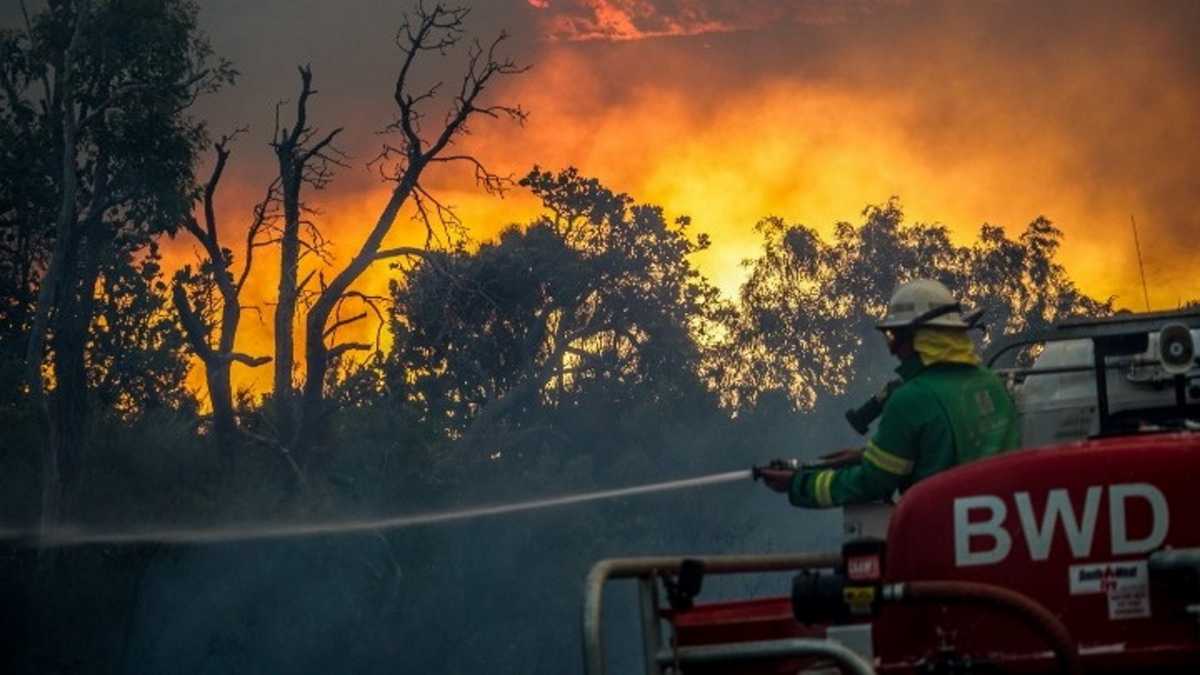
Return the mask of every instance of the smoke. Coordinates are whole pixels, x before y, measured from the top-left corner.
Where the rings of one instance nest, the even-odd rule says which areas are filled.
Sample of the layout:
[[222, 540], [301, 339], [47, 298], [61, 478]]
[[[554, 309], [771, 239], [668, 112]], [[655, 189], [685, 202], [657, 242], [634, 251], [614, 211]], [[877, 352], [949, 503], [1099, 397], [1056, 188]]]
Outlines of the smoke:
[[[1200, 56], [1193, 35], [1200, 9], [1192, 3], [1158, 4], [1151, 10], [1121, 3], [1063, 3], [1033, 6], [1023, 3], [873, 3], [828, 23], [805, 21], [801, 3], [609, 3], [594, 3], [630, 19], [638, 31], [582, 45], [552, 44], [540, 57], [538, 77], [519, 93], [537, 114], [523, 146], [545, 148], [538, 156], [576, 163], [640, 197], [692, 215], [717, 243], [701, 267], [729, 291], [741, 277], [736, 261], [755, 252], [749, 226], [762, 215], [777, 214], [827, 230], [837, 219], [854, 219], [862, 205], [899, 194], [913, 219], [945, 222], [962, 242], [986, 222], [1003, 225], [1014, 234], [1040, 213], [1052, 218], [1068, 235], [1062, 258], [1085, 291], [1141, 308], [1129, 216], [1135, 215], [1142, 230], [1152, 305], [1166, 309], [1200, 293], [1186, 273], [1198, 215], [1193, 202], [1200, 123]], [[661, 33], [696, 36], [689, 39], [624, 41]], [[712, 21], [730, 30], [755, 27], [739, 33], [701, 30]], [[570, 17], [589, 13], [569, 2], [559, 10]], [[662, 30], [668, 17], [689, 30]]]
[[[829, 232], [837, 220], [856, 220], [863, 206], [900, 195], [910, 219], [945, 222], [958, 242], [969, 241], [984, 221], [1002, 225], [1013, 235], [1042, 213], [1067, 233], [1061, 259], [1084, 291], [1140, 310], [1142, 303], [1129, 218], [1137, 217], [1152, 305], [1159, 310], [1200, 295], [1191, 275], [1191, 239], [1200, 224], [1194, 200], [1200, 143], [1200, 44], [1195, 39], [1200, 7], [1187, 1], [1144, 6], [1125, 3], [871, 3], [568, 0], [528, 3], [506, 14], [501, 4], [479, 7], [472, 27], [484, 37], [506, 26], [534, 71], [492, 92], [493, 101], [519, 102], [532, 113], [524, 129], [481, 122], [461, 149], [477, 152], [494, 170], [519, 176], [535, 163], [552, 169], [572, 165], [643, 202], [662, 204], [671, 214], [688, 214], [715, 242], [696, 264], [728, 294], [745, 275], [740, 262], [758, 251], [753, 223], [772, 214]], [[293, 64], [313, 60], [320, 91], [313, 117], [329, 127], [346, 124], [345, 142], [356, 163], [327, 191], [311, 194], [338, 261], [345, 261], [385, 202], [388, 186], [360, 165], [379, 150], [375, 131], [392, 118], [389, 78], [395, 51], [375, 22], [342, 60], [328, 43], [315, 55], [282, 38], [292, 51], [251, 50], [252, 78], [222, 97], [244, 114], [257, 110], [257, 129], [269, 129], [273, 101], [294, 95]], [[468, 171], [430, 174], [429, 186], [455, 207], [477, 241], [489, 238], [509, 223], [526, 221], [538, 212], [536, 202], [517, 191], [501, 201], [478, 192]], [[223, 221], [236, 231], [273, 168], [264, 148], [238, 147], [221, 194]], [[245, 319], [238, 348], [251, 353], [268, 351], [276, 262], [264, 254], [246, 293], [265, 314], [265, 320]], [[263, 391], [269, 380], [268, 369], [236, 369], [237, 385]], [[395, 272], [378, 264], [362, 280], [362, 290], [380, 294]], [[421, 243], [421, 226], [402, 218], [390, 244]], [[344, 339], [372, 341], [375, 327], [366, 321], [348, 327]], [[228, 120], [220, 101], [210, 111], [215, 130], [256, 119]], [[183, 239], [167, 251], [176, 264], [192, 260], [192, 246]], [[355, 13], [337, 16], [345, 32], [354, 33]], [[454, 61], [430, 75], [454, 81]], [[280, 29], [294, 34], [302, 12]], [[226, 46], [247, 48], [226, 35]]]
[[867, 13], [875, 6], [887, 0], [866, 0], [839, 2], [824, 0], [678, 0], [654, 2], [647, 0], [569, 0], [553, 4], [546, 0], [528, 0], [530, 5], [546, 11], [541, 23], [544, 36], [551, 41], [621, 41], [759, 30], [775, 24], [809, 23], [816, 24], [839, 23]]

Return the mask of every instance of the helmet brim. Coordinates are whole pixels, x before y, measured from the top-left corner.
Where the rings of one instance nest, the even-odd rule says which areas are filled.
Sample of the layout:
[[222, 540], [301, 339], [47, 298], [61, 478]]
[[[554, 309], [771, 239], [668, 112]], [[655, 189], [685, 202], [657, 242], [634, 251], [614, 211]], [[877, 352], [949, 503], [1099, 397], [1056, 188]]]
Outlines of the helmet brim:
[[969, 329], [971, 325], [958, 313], [939, 316], [914, 326], [911, 318], [899, 319], [886, 317], [875, 326], [877, 330], [893, 330], [907, 328], [934, 327]]

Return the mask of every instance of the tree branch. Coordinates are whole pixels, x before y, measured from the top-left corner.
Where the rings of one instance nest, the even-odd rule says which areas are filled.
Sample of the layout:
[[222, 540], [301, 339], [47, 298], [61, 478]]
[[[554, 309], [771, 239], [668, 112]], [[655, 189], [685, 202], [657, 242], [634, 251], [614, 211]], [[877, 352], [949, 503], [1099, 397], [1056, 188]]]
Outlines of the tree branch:
[[375, 261], [404, 256], [419, 257], [427, 259], [431, 259], [432, 255], [430, 250], [416, 247], [395, 247], [397, 248], [385, 249], [377, 252], [374, 256]]
[[235, 352], [228, 352], [217, 355], [218, 359], [229, 363], [236, 362], [252, 367], [258, 367], [270, 363], [273, 357], [265, 356], [253, 357], [243, 353]]
[[345, 166], [340, 161], [328, 157], [321, 154], [324, 149], [330, 145], [337, 135], [343, 131], [344, 127], [338, 127], [324, 137], [324, 138], [314, 145], [301, 156], [300, 163], [305, 164], [317, 155], [323, 159]]
[[312, 75], [311, 65], [297, 66], [302, 79], [302, 89], [297, 104], [297, 117], [293, 128], [285, 143], [292, 147], [296, 147], [302, 134], [306, 131], [307, 102], [309, 97], [316, 93], [311, 87]]
[[386, 324], [386, 320], [382, 312], [376, 304], [376, 301], [381, 301], [385, 299], [383, 298], [369, 296], [359, 291], [348, 291], [343, 294], [343, 299], [352, 297], [357, 298], [373, 312], [378, 320], [375, 338], [375, 348], [377, 351], [381, 349], [381, 336], [383, 328]]
[[309, 272], [297, 285], [296, 289], [298, 293], [302, 292], [314, 276], [316, 274], [317, 270], [314, 269]]
[[429, 216], [428, 208], [424, 202], [432, 204], [443, 234], [448, 240], [453, 238], [452, 230], [461, 229], [462, 223], [452, 207], [445, 204], [431, 194], [418, 182], [413, 185], [413, 199], [419, 215], [426, 227], [426, 248], [430, 247], [434, 236], [433, 226]]
[[260, 245], [256, 243], [259, 232], [267, 223], [270, 218], [270, 205], [278, 199], [277, 189], [279, 184], [278, 176], [268, 185], [266, 197], [254, 207], [252, 221], [247, 233], [245, 259], [244, 265], [235, 287], [239, 294], [245, 283], [251, 270], [253, 259], [253, 250]]
[[[24, 20], [27, 36], [30, 42], [30, 48], [33, 49], [34, 45], [34, 33], [31, 19], [26, 4], [25, 0], [20, 0], [20, 6]], [[44, 96], [44, 101], [49, 102], [52, 98], [52, 89], [46, 72], [43, 70], [40, 74], [39, 78], [43, 86]]]
[[520, 107], [493, 106], [485, 109], [476, 108], [475, 102], [488, 86], [491, 79], [497, 75], [512, 75], [521, 74], [529, 70], [529, 66], [518, 66], [510, 59], [495, 61], [495, 52], [498, 46], [509, 37], [503, 30], [491, 44], [486, 53], [486, 63], [479, 65], [484, 53], [479, 43], [475, 42], [469, 52], [468, 64], [455, 105], [449, 114], [447, 123], [439, 137], [423, 155], [427, 159], [438, 156], [463, 129], [464, 125], [473, 112], [484, 112], [494, 117], [498, 111], [503, 112], [522, 124], [528, 116]]
[[349, 325], [366, 318], [369, 314], [366, 312], [362, 312], [345, 319], [339, 319], [326, 329], [324, 336], [327, 337], [343, 326]]
[[337, 358], [342, 354], [348, 351], [362, 351], [371, 350], [373, 345], [366, 343], [349, 342], [334, 346], [328, 349], [328, 358], [332, 360]]
[[416, 98], [407, 93], [409, 74], [418, 54], [424, 51], [438, 51], [443, 54], [459, 42], [463, 33], [463, 23], [471, 10], [467, 8], [447, 8], [438, 3], [430, 11], [419, 3], [414, 16], [406, 16], [405, 21], [397, 32], [396, 43], [405, 55], [396, 79], [394, 98], [400, 110], [399, 125], [405, 137], [409, 159], [414, 160], [422, 155], [422, 142], [416, 125], [419, 117], [415, 107], [422, 101], [431, 98], [439, 87], [440, 83]]
[[172, 298], [189, 343], [199, 358], [207, 364], [213, 360], [214, 354], [209, 344], [210, 332], [196, 313], [187, 297], [183, 275], [177, 274], [172, 287]]
[[460, 162], [472, 165], [474, 169], [476, 185], [483, 188], [487, 193], [503, 196], [506, 190], [514, 187], [516, 183], [511, 174], [504, 176], [491, 172], [478, 158], [470, 155], [449, 155], [431, 158], [430, 162], [448, 163], [455, 162]]

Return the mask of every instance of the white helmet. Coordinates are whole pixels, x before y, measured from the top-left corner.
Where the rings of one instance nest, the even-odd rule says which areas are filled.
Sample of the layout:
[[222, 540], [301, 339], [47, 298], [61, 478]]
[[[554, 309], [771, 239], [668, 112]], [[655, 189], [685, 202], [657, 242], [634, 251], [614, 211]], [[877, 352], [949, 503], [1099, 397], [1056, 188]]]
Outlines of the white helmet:
[[941, 282], [929, 279], [918, 279], [903, 284], [898, 287], [889, 301], [886, 314], [876, 327], [882, 330], [921, 326], [923, 325], [966, 329], [971, 327], [972, 322], [964, 318], [961, 304]]

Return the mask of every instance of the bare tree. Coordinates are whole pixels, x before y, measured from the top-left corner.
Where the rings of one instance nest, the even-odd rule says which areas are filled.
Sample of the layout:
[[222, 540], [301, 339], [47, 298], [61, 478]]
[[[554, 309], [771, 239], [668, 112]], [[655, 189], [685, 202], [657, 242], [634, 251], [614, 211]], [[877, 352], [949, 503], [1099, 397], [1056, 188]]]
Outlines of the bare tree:
[[[216, 160], [211, 176], [203, 191], [203, 226], [191, 215], [184, 222], [185, 229], [202, 245], [205, 259], [200, 268], [207, 270], [219, 296], [220, 314], [216, 346], [212, 339], [214, 326], [199, 302], [194, 306], [188, 295], [188, 288], [196, 281], [189, 266], [175, 274], [172, 296], [190, 347], [203, 364], [212, 408], [213, 431], [221, 448], [229, 453], [237, 428], [232, 398], [231, 367], [235, 362], [256, 368], [271, 361], [269, 356], [252, 356], [234, 351], [241, 311], [240, 294], [252, 268], [255, 250], [274, 241], [263, 236], [266, 226], [273, 216], [272, 207], [278, 200], [278, 181], [272, 182], [264, 199], [255, 206], [245, 241], [245, 253], [240, 272], [235, 277], [233, 271], [234, 262], [232, 251], [222, 246], [214, 202], [214, 196], [230, 155], [228, 144], [243, 130], [239, 129], [215, 144]], [[210, 293], [202, 292], [203, 300], [207, 300]]]
[[[307, 185], [319, 190], [327, 186], [331, 179], [333, 166], [345, 166], [332, 140], [342, 131], [340, 127], [318, 138], [318, 131], [308, 125], [308, 101], [317, 91], [312, 88], [312, 69], [304, 65], [300, 69], [301, 89], [296, 108], [296, 118], [291, 130], [280, 126], [278, 105], [276, 109], [276, 122], [271, 145], [275, 152], [279, 167], [279, 181], [283, 210], [283, 227], [279, 238], [281, 247], [277, 302], [274, 321], [275, 359], [274, 382], [274, 401], [279, 438], [288, 442], [296, 430], [296, 409], [292, 376], [294, 368], [294, 327], [297, 304], [312, 274], [302, 280], [298, 279], [300, 261], [306, 251], [320, 253], [322, 240], [319, 231], [309, 218], [301, 196], [302, 188]], [[308, 245], [302, 235], [306, 228], [312, 242]]]
[[[371, 230], [347, 264], [321, 290], [307, 316], [305, 326], [306, 370], [300, 411], [301, 417], [293, 443], [311, 442], [325, 412], [324, 387], [331, 361], [350, 350], [367, 349], [371, 346], [360, 343], [326, 344], [331, 332], [330, 319], [357, 279], [376, 261], [397, 257], [424, 255], [435, 238], [435, 222], [447, 227], [457, 223], [453, 213], [420, 183], [424, 170], [434, 163], [463, 163], [473, 168], [478, 185], [490, 192], [501, 192], [513, 183], [510, 179], [491, 172], [478, 158], [469, 154], [447, 154], [447, 149], [468, 130], [468, 122], [475, 117], [506, 118], [523, 124], [527, 113], [517, 106], [483, 104], [480, 97], [497, 78], [526, 72], [527, 68], [496, 54], [508, 35], [502, 32], [487, 46], [474, 39], [467, 47], [467, 64], [457, 92], [449, 100], [448, 112], [436, 134], [427, 136], [422, 132], [423, 108], [438, 98], [444, 83], [438, 82], [426, 89], [413, 88], [413, 68], [419, 58], [433, 52], [443, 55], [463, 43], [468, 9], [437, 4], [429, 8], [420, 2], [400, 27], [396, 40], [403, 56], [393, 92], [399, 116], [387, 129], [399, 136], [399, 145], [386, 145], [378, 160], [386, 178], [395, 183], [392, 192]], [[384, 239], [390, 231], [401, 209], [410, 202], [426, 225], [426, 248], [408, 247], [380, 250]]]

